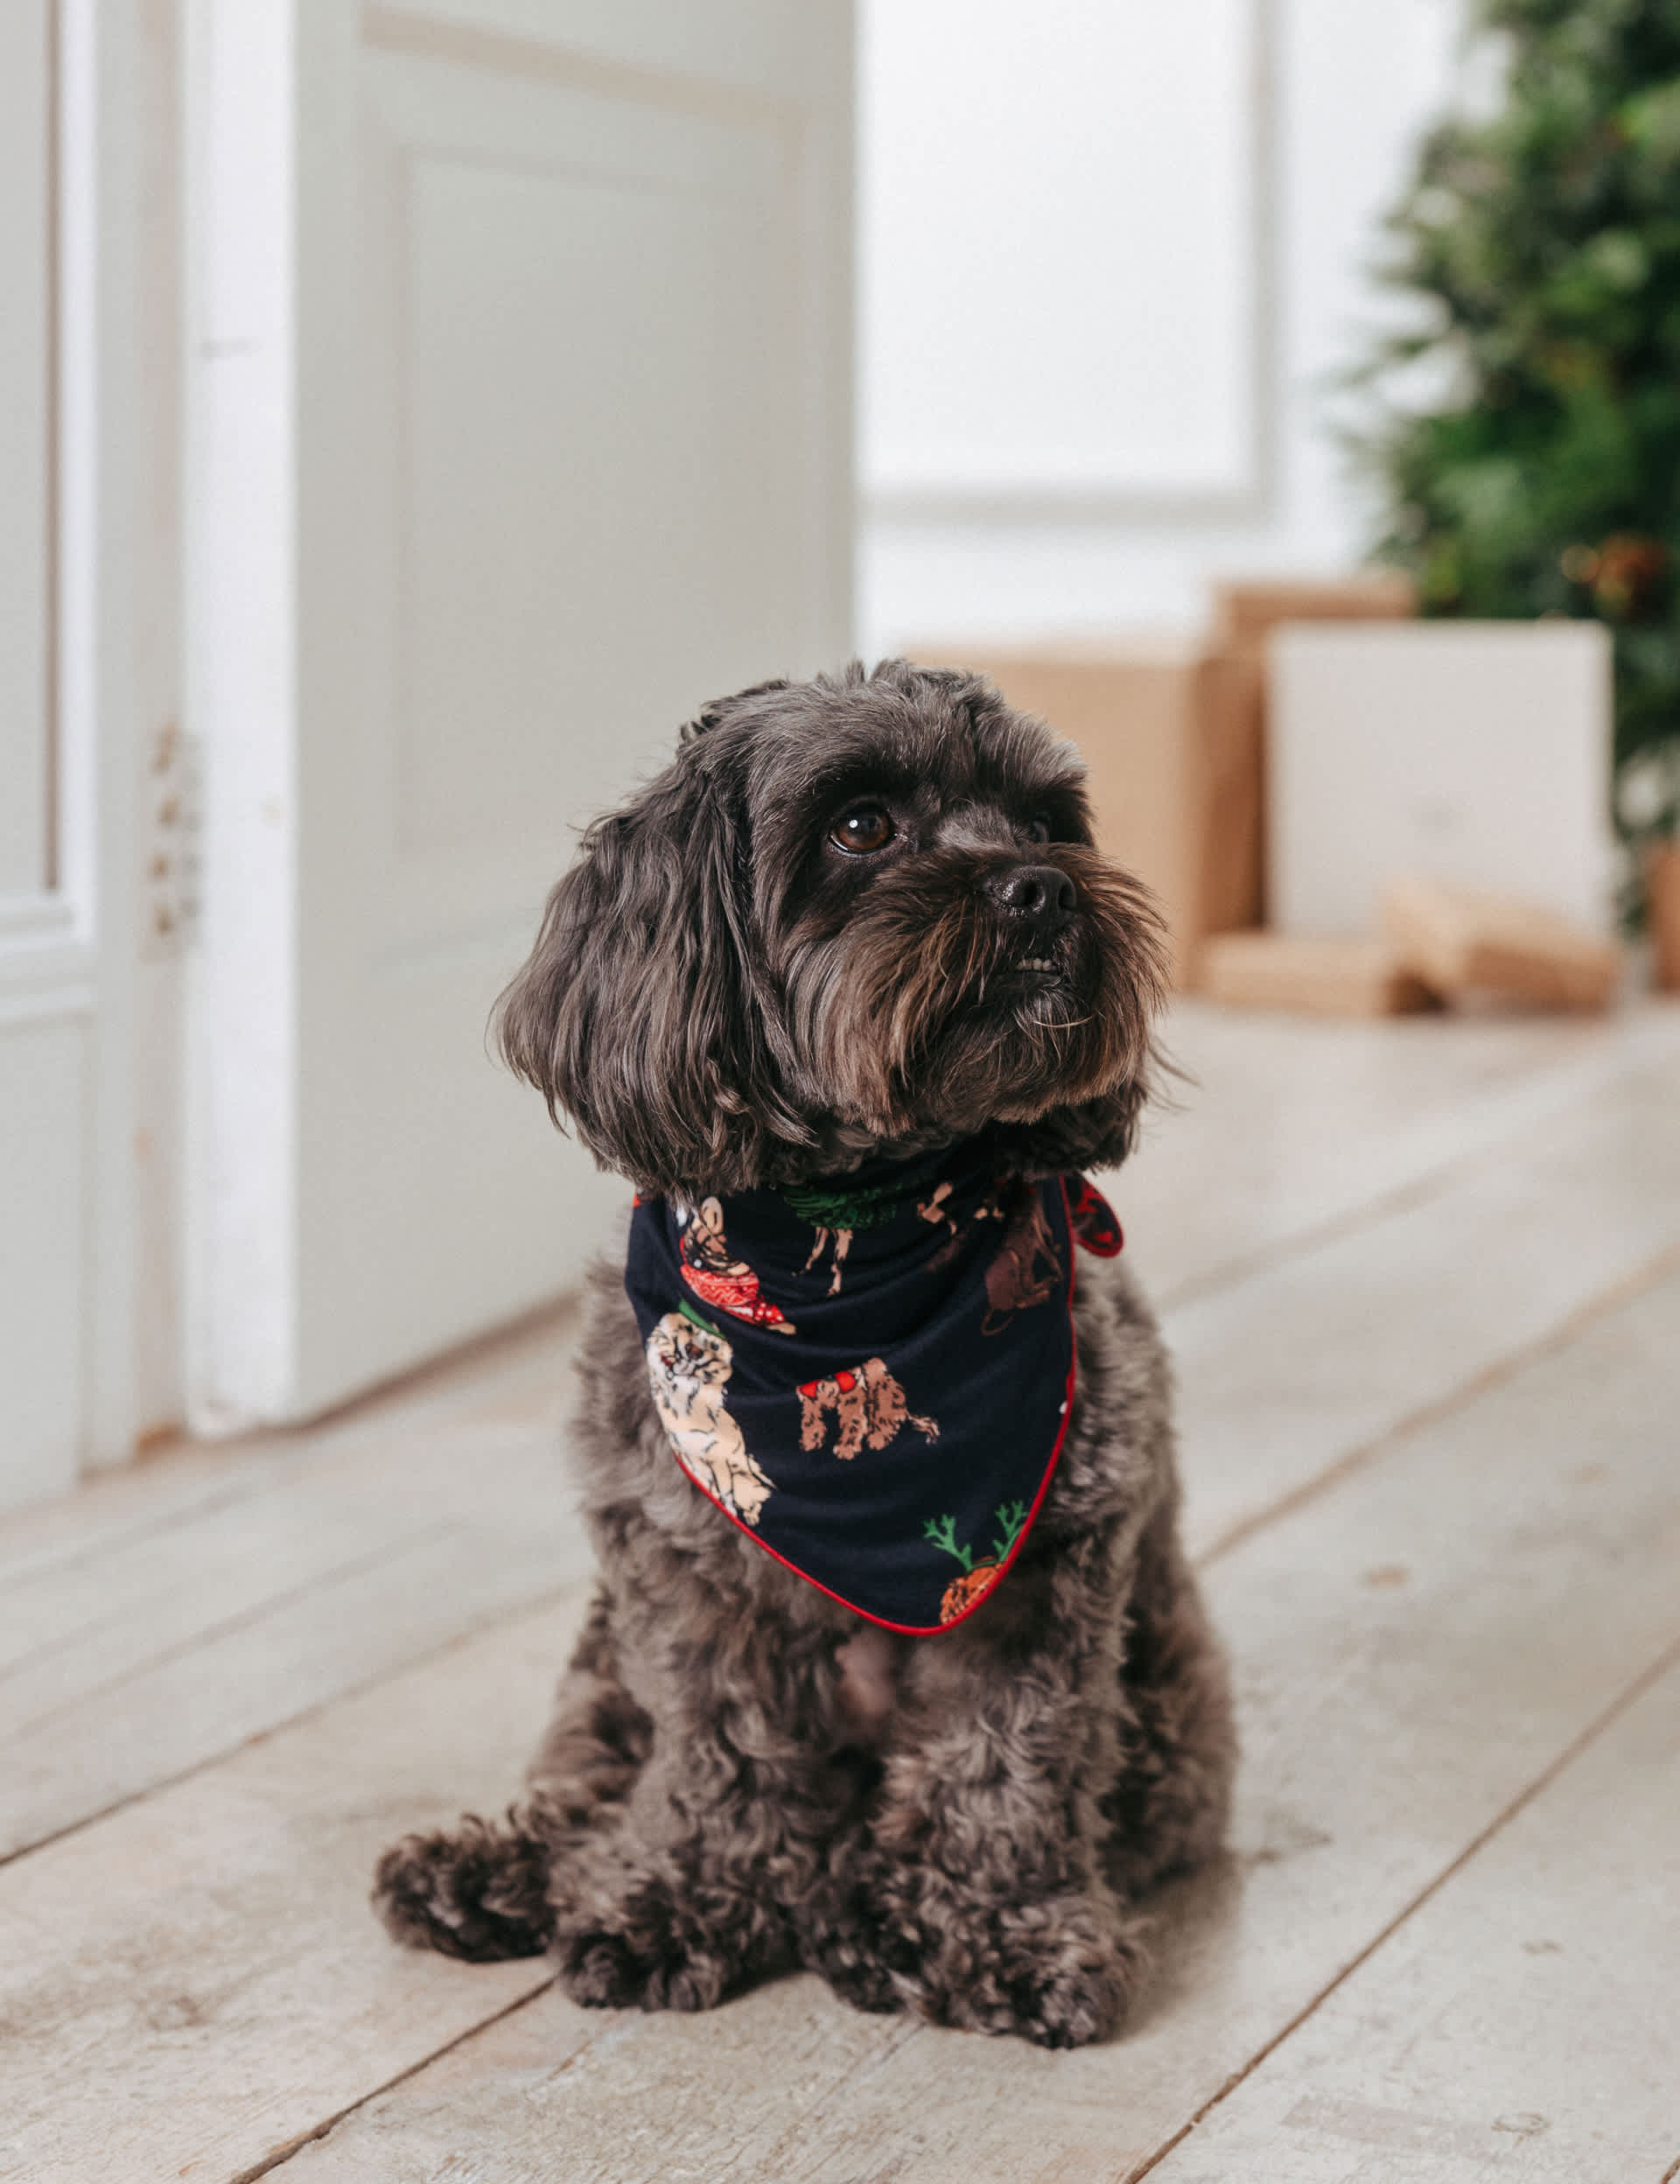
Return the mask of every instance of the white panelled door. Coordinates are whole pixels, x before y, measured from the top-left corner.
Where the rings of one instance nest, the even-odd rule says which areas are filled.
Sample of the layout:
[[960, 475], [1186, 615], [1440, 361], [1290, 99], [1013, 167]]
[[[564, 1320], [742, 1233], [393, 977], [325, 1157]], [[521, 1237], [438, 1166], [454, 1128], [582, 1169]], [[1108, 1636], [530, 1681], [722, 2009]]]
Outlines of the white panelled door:
[[752, 681], [838, 662], [850, 645], [850, 0], [439, 0], [402, 7], [334, 0], [196, 0], [190, 41], [189, 718], [203, 749], [205, 869], [193, 1007], [190, 1306], [194, 1418], [200, 1428], [305, 1416], [560, 1291], [576, 1278], [606, 1211], [622, 1196], [485, 1055], [484, 1024], [586, 818], [654, 766], [703, 700]]

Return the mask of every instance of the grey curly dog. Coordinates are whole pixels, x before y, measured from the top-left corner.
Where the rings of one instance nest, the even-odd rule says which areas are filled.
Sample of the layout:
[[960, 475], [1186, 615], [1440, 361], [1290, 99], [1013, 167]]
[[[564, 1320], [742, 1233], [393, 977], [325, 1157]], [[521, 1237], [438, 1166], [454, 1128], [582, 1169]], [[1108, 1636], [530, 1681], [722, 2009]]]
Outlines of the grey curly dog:
[[[806, 1966], [857, 2006], [1064, 2047], [1100, 2039], [1117, 2024], [1141, 1975], [1139, 1898], [1160, 1879], [1211, 1857], [1226, 1826], [1235, 1746], [1226, 1670], [1180, 1543], [1168, 1365], [1148, 1307], [1118, 1261], [1082, 1277], [1075, 1302], [1078, 1394], [1046, 1501], [1012, 1570], [975, 1614], [938, 1635], [906, 1638], [863, 1620], [742, 1536], [672, 1460], [622, 1284], [622, 1250], [592, 1276], [574, 1446], [600, 1572], [592, 1607], [522, 1797], [503, 1820], [405, 1838], [381, 1860], [374, 1900], [398, 1939], [476, 1960], [552, 1951], [564, 1988], [583, 2005], [704, 2010], [764, 1977]], [[770, 682], [713, 704], [683, 732], [675, 761], [626, 808], [598, 820], [551, 898], [532, 956], [499, 1007], [500, 1050], [596, 1157], [644, 1192], [686, 1199], [843, 1176], [863, 1162], [984, 1138], [1024, 1178], [1116, 1166], [1130, 1150], [1152, 1067], [1151, 1023], [1165, 993], [1161, 928], [1144, 890], [1096, 851], [1078, 755], [977, 677], [891, 662], [802, 684]]]

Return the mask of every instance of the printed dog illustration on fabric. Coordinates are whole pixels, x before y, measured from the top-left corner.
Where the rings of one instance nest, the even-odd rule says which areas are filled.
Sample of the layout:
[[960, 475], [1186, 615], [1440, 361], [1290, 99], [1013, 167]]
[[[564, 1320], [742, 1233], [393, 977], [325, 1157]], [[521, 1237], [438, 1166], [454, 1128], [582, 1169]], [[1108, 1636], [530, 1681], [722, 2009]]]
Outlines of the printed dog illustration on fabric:
[[1032, 1307], [1048, 1298], [1063, 1278], [1062, 1262], [1037, 1194], [1017, 1192], [1000, 1247], [986, 1269], [987, 1312], [981, 1327], [987, 1335], [999, 1331], [1014, 1312]]
[[865, 1445], [876, 1450], [887, 1448], [906, 1425], [931, 1441], [938, 1438], [937, 1421], [910, 1411], [903, 1388], [880, 1357], [872, 1357], [858, 1365], [799, 1385], [802, 1409], [800, 1438], [802, 1448], [813, 1451], [826, 1446], [830, 1418], [837, 1427], [832, 1452], [842, 1460], [854, 1458]]
[[727, 1241], [723, 1208], [717, 1196], [707, 1196], [697, 1208], [678, 1206], [679, 1250], [683, 1280], [698, 1298], [737, 1317], [792, 1334], [792, 1324], [773, 1302], [763, 1296], [758, 1276], [750, 1266], [732, 1256]]
[[731, 1513], [753, 1527], [774, 1485], [746, 1448], [738, 1425], [724, 1406], [724, 1391], [731, 1374], [732, 1355], [729, 1344], [712, 1329], [699, 1326], [680, 1311], [663, 1315], [645, 1345], [654, 1404], [675, 1453], [688, 1473]]
[[[1125, 1261], [1076, 1250], [1074, 1227], [1119, 1251], [1119, 1227], [1082, 1173], [1125, 1160], [1151, 1082], [1152, 1023], [1165, 990], [1163, 932], [1146, 892], [1095, 848], [1078, 754], [976, 677], [898, 662], [797, 684], [774, 682], [706, 707], [656, 779], [589, 830], [497, 1018], [501, 1052], [597, 1159], [635, 1186], [634, 1214], [592, 1274], [573, 1445], [600, 1576], [522, 1795], [505, 1816], [402, 1840], [379, 1863], [374, 1899], [394, 1936], [474, 1960], [551, 1951], [562, 1986], [581, 2004], [701, 2010], [766, 1977], [807, 1967], [856, 2005], [1061, 2047], [1101, 2039], [1120, 2022], [1142, 1975], [1140, 1900], [1160, 1879], [1209, 1858], [1223, 1840], [1235, 1751], [1226, 1669], [1180, 1543], [1168, 1362]], [[802, 1384], [876, 1357], [903, 1388], [904, 1426], [884, 1449], [801, 1448]], [[1036, 1204], [1002, 1292], [987, 1290], [1012, 1193]], [[842, 1285], [821, 1257], [840, 1227], [850, 1234]]]

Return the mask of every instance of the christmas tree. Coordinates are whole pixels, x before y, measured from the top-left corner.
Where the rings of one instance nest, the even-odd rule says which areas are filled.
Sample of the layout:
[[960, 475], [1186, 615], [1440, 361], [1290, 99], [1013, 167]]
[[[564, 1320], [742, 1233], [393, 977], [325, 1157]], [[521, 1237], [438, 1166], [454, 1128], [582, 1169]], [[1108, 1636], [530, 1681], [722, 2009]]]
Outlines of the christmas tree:
[[1494, 41], [1504, 88], [1494, 113], [1452, 117], [1426, 139], [1410, 188], [1390, 218], [1385, 279], [1417, 301], [1407, 328], [1385, 339], [1362, 381], [1382, 397], [1382, 420], [1362, 436], [1385, 485], [1390, 528], [1379, 551], [1416, 573], [1425, 612], [1495, 617], [1593, 616], [1611, 626], [1615, 641], [1617, 814], [1630, 837], [1680, 830], [1680, 0], [1478, 0], [1478, 35]]

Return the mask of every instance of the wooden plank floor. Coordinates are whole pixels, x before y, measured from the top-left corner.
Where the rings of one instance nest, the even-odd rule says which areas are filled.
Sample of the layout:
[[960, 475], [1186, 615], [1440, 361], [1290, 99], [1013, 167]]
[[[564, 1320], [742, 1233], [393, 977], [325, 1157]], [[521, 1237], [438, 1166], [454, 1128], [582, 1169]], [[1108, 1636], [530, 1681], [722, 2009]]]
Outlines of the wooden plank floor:
[[700, 2020], [578, 2012], [530, 1964], [472, 1969], [391, 1949], [365, 1908], [368, 1868], [391, 1834], [512, 1793], [588, 1584], [559, 1455], [570, 1324], [564, 1314], [309, 1433], [164, 1458], [0, 1528], [0, 2178], [82, 2184], [281, 2176], [287, 2183], [865, 2184], [1457, 2184], [1490, 2170], [1549, 2184], [1673, 2184], [1680, 2160], [1680, 1008], [1648, 1006], [1608, 1025], [1515, 1018], [1335, 1027], [1182, 1010], [1172, 1046], [1191, 1077], [1116, 1188], [1133, 1259], [1159, 1299], [1178, 1363], [1190, 1531], [1236, 1661], [1246, 1754], [1231, 1857], [1156, 1907], [1157, 1976], [1119, 2039], [1070, 2056], [855, 2014], [808, 1978], [780, 1982]]

